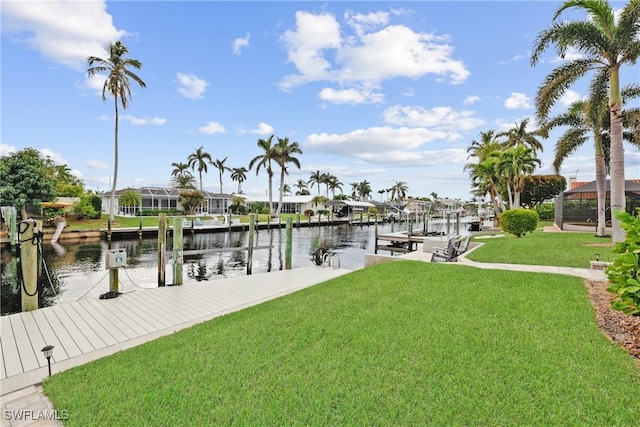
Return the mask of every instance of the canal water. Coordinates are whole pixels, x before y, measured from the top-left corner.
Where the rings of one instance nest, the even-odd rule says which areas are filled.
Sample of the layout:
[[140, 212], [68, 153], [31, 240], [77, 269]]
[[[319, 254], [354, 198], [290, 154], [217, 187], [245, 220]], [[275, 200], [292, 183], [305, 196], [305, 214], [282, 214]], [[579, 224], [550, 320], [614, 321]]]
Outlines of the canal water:
[[[145, 238], [141, 239], [112, 241], [110, 248], [105, 241], [85, 243], [43, 243], [42, 250], [45, 261], [42, 265], [40, 295], [40, 307], [89, 298], [96, 298], [109, 290], [109, 275], [105, 265], [105, 255], [109, 249], [125, 249], [127, 256], [127, 266], [121, 269], [119, 274], [120, 292], [126, 293], [140, 289], [157, 287], [157, 238]], [[196, 281], [212, 281], [246, 274], [248, 231], [243, 231], [190, 234], [186, 229], [183, 244], [184, 256], [183, 279], [184, 286]], [[375, 238], [375, 227], [371, 225], [342, 225], [294, 228], [292, 235], [292, 268], [313, 265], [312, 257], [321, 242], [330, 253], [338, 256], [340, 267], [352, 270], [363, 268], [365, 254], [374, 252]], [[261, 274], [284, 269], [285, 257], [285, 228], [255, 231], [252, 270], [253, 274]], [[3, 249], [1, 284], [1, 302], [2, 316], [20, 311], [20, 289], [17, 278], [15, 260]], [[405, 230], [407, 225], [386, 223], [378, 226], [378, 233]], [[442, 223], [430, 222], [429, 232], [444, 232], [447, 226]], [[167, 268], [167, 284], [173, 283], [171, 264]], [[422, 230], [423, 224], [413, 224], [413, 229]], [[171, 252], [171, 238], [169, 238], [167, 251]], [[172, 257], [168, 252], [167, 259]]]

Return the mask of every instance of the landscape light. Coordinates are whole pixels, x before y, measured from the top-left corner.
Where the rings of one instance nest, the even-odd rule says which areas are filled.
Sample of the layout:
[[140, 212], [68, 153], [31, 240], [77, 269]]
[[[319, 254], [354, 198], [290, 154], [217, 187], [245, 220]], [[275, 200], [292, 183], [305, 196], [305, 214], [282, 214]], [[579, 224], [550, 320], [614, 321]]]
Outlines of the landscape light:
[[48, 364], [48, 368], [49, 376], [51, 376], [51, 363], [52, 351], [54, 347], [53, 345], [45, 345], [47, 346], [43, 347], [41, 351], [42, 351], [47, 360]]

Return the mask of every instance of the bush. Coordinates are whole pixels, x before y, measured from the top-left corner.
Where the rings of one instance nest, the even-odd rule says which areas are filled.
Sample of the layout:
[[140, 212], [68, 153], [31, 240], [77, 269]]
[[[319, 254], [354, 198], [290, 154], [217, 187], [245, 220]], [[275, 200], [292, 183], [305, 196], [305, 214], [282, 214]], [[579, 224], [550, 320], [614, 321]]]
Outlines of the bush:
[[102, 204], [102, 198], [96, 194], [91, 194], [89, 197], [90, 203], [93, 207], [96, 213], [92, 218], [93, 219], [97, 219], [101, 218]]
[[609, 280], [612, 285], [606, 291], [616, 295], [611, 303], [613, 309], [621, 311], [629, 315], [640, 316], [640, 208], [638, 208], [638, 214], [633, 216], [626, 212], [618, 212], [614, 214], [621, 220], [621, 226], [626, 232], [626, 237], [625, 241], [618, 243], [613, 252], [621, 254], [605, 271]]
[[168, 216], [178, 216], [183, 215], [183, 211], [175, 209], [155, 209], [157, 210], [149, 209], [144, 209], [140, 211], [139, 210], [139, 215], [142, 216], [157, 216], [162, 213], [166, 214]]
[[536, 206], [535, 209], [539, 216], [539, 219], [548, 221], [550, 220], [554, 220], [555, 212], [555, 204], [553, 203], [547, 203]]
[[512, 210], [507, 210], [500, 215], [500, 225], [504, 231], [514, 235], [519, 238], [528, 232], [532, 232], [536, 229], [539, 219], [537, 212], [529, 209], [514, 209]]
[[260, 202], [255, 202], [251, 204], [251, 210], [252, 212], [257, 214], [264, 213], [263, 210], [265, 206], [264, 203]]
[[262, 208], [260, 213], [266, 215], [270, 214], [270, 210], [268, 206], [267, 208], [266, 206]]
[[369, 206], [368, 213], [372, 215], [377, 215], [378, 213], [378, 209], [374, 206], [370, 207]]
[[77, 219], [94, 218], [97, 214], [92, 204], [90, 199], [90, 195], [85, 195], [77, 202], [73, 204], [72, 211], [75, 214]]

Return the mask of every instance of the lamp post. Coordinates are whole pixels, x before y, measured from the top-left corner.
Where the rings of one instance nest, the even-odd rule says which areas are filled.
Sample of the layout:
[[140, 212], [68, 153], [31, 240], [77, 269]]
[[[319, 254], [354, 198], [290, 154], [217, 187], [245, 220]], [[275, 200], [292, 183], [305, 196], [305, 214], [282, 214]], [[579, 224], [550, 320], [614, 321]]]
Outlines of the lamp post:
[[51, 363], [52, 351], [54, 347], [53, 345], [48, 345], [44, 347], [43, 347], [41, 351], [42, 351], [47, 360], [48, 364], [48, 368], [49, 376], [51, 376]]

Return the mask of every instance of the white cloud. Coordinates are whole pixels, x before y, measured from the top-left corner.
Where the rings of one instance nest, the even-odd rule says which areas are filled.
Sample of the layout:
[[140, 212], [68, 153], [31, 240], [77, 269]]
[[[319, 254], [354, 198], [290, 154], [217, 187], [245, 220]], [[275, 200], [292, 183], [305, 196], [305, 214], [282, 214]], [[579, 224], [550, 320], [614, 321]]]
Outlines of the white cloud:
[[226, 129], [220, 124], [216, 122], [208, 122], [205, 126], [198, 128], [198, 131], [203, 134], [210, 135], [218, 133], [225, 133]]
[[355, 89], [336, 90], [331, 88], [323, 88], [318, 95], [321, 100], [337, 104], [352, 104], [375, 103], [380, 103], [384, 101], [384, 95], [380, 93], [376, 93], [368, 89], [361, 90]]
[[526, 95], [521, 93], [513, 92], [510, 97], [505, 100], [504, 105], [506, 108], [511, 110], [516, 109], [524, 109], [533, 108], [530, 98]]
[[240, 55], [242, 49], [248, 46], [249, 46], [250, 38], [250, 33], [247, 33], [245, 37], [246, 38], [239, 38], [235, 39], [232, 45], [232, 51], [234, 55]]
[[47, 157], [51, 159], [55, 164], [63, 165], [67, 163], [65, 159], [62, 156], [62, 155], [54, 151], [49, 148], [45, 148], [37, 150], [42, 154], [42, 156], [46, 158]]
[[267, 124], [263, 122], [259, 123], [258, 128], [250, 131], [248, 132], [251, 133], [261, 135], [265, 135], [272, 134], [274, 130], [272, 126]]
[[455, 111], [450, 107], [437, 107], [427, 110], [422, 107], [400, 106], [393, 106], [384, 111], [383, 116], [386, 123], [397, 125], [430, 128], [456, 133], [459, 131], [466, 131], [484, 125], [485, 121], [476, 117], [474, 111]]
[[581, 100], [582, 98], [578, 93], [570, 89], [565, 91], [565, 92], [559, 99], [560, 104], [561, 104], [566, 107], [570, 106], [572, 104], [577, 101]]
[[346, 14], [347, 24], [355, 28], [355, 34], [342, 36], [342, 29], [334, 16], [327, 13], [315, 14], [299, 11], [296, 15], [296, 29], [284, 32], [282, 39], [288, 51], [288, 59], [297, 68], [297, 74], [286, 75], [280, 82], [280, 89], [289, 90], [297, 86], [316, 81], [338, 82], [343, 85], [357, 85], [361, 87], [375, 87], [384, 80], [400, 77], [419, 78], [429, 74], [434, 74], [440, 77], [448, 76], [453, 84], [464, 82], [470, 74], [463, 62], [452, 58], [453, 48], [448, 43], [448, 37], [433, 34], [416, 32], [406, 26], [398, 25], [389, 25], [374, 32], [370, 31], [387, 23], [388, 15], [372, 13], [365, 15]]
[[463, 102], [464, 105], [471, 105], [479, 101], [480, 101], [480, 97], [474, 95], [470, 95], [465, 98]]
[[205, 80], [198, 77], [192, 74], [181, 73], [177, 73], [178, 85], [178, 92], [182, 95], [188, 98], [195, 99], [202, 98], [208, 84]]
[[0, 143], [0, 156], [6, 156], [10, 154], [15, 153], [18, 151], [16, 147], [8, 144], [2, 143]]
[[107, 44], [113, 40], [118, 40], [127, 35], [126, 31], [117, 29], [114, 25], [111, 15], [107, 13], [106, 1], [8, 1], [2, 3], [3, 25], [2, 32], [11, 34], [11, 41], [25, 45], [30, 49], [38, 51], [42, 56], [51, 61], [79, 71], [85, 71], [87, 56], [105, 57]]
[[105, 162], [98, 160], [88, 160], [85, 164], [87, 168], [99, 170], [108, 168], [108, 166]]
[[137, 117], [130, 115], [123, 115], [119, 117], [133, 125], [149, 125], [160, 126], [166, 124], [166, 119], [155, 117], [151, 118], [143, 117]]

